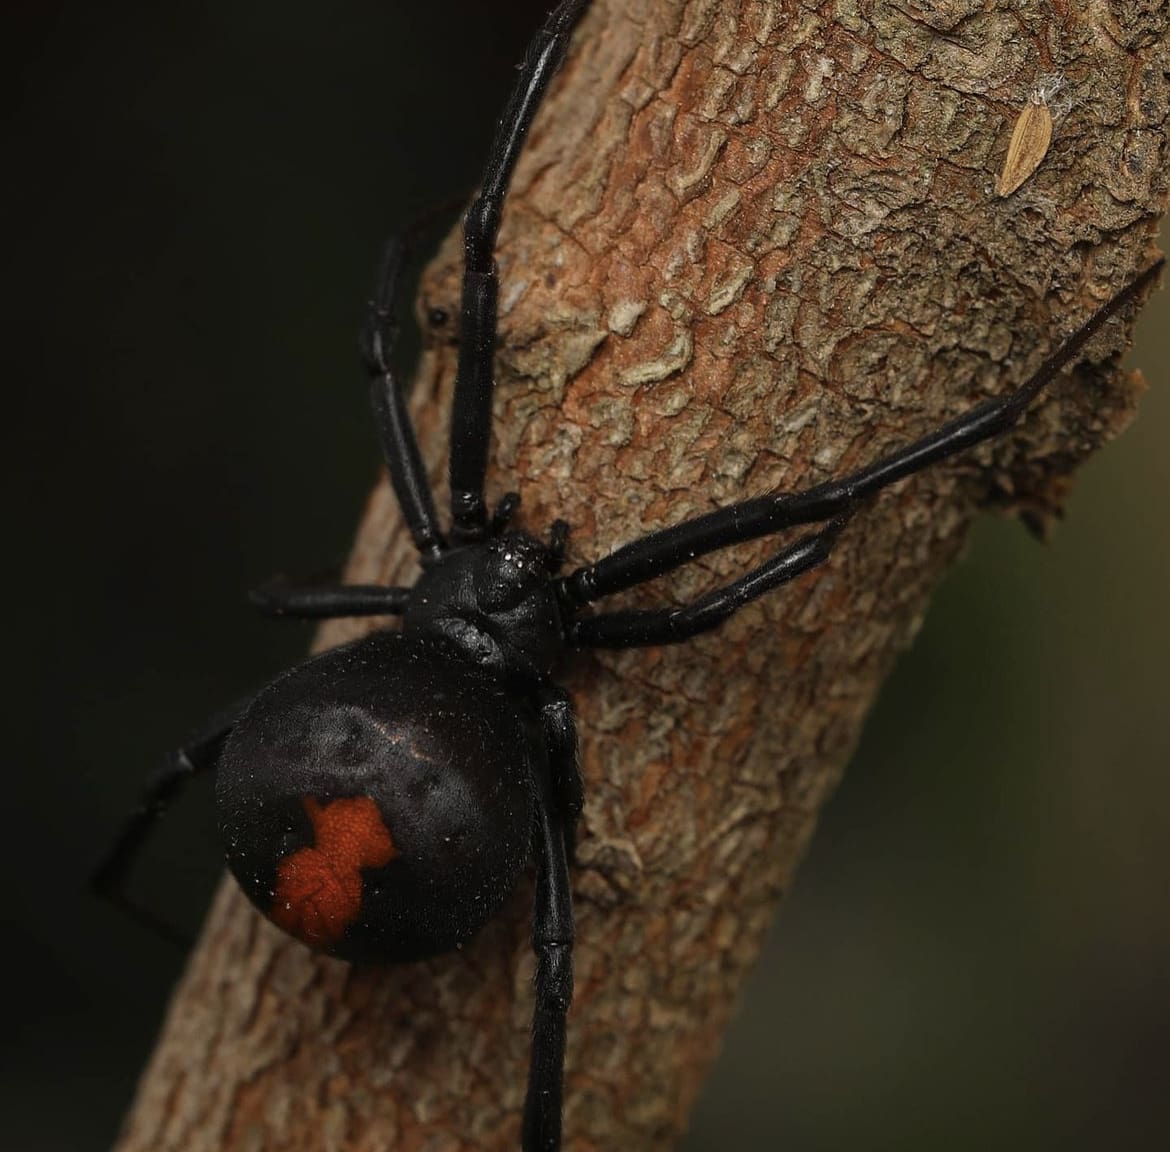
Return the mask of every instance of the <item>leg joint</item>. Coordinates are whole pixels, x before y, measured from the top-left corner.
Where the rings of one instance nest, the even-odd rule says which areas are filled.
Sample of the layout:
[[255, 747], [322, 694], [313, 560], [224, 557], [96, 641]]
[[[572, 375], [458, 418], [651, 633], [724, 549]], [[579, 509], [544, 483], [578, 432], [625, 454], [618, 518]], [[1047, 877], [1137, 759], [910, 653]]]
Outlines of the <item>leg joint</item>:
[[561, 1011], [565, 1011], [572, 1000], [574, 987], [571, 941], [544, 944], [539, 948], [536, 978], [537, 995], [544, 1003], [550, 1000], [556, 1003]]
[[501, 208], [499, 202], [481, 195], [473, 202], [464, 219], [465, 270], [485, 272], [491, 269], [496, 237], [500, 226]]

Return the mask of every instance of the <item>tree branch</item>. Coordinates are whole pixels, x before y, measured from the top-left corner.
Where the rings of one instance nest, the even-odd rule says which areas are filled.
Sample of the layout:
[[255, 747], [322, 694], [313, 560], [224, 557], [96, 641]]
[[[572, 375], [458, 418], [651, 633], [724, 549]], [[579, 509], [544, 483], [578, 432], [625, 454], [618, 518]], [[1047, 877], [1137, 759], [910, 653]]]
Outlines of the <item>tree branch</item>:
[[[586, 562], [651, 529], [750, 495], [805, 486], [864, 463], [1024, 378], [1043, 353], [1151, 260], [1151, 238], [1167, 198], [1167, 11], [1128, 1], [1081, 12], [1054, 3], [837, 5], [821, 10], [762, 0], [596, 0], [520, 162], [501, 237], [501, 339], [493, 491], [520, 490], [524, 525], [539, 533], [558, 515], [573, 523], [570, 563]], [[578, 708], [588, 797], [574, 883], [578, 919], [577, 988], [569, 1038], [567, 1148], [667, 1149], [682, 1129], [742, 982], [884, 675], [921, 620], [929, 591], [961, 549], [968, 522], [981, 505], [1008, 507], [1042, 527], [1059, 507], [1075, 465], [1130, 420], [1141, 380], [1116, 368], [1124, 335], [1113, 325], [1090, 345], [1086, 364], [1058, 384], [1011, 437], [896, 487], [855, 519], [830, 565], [745, 610], [720, 631], [678, 648], [575, 657], [566, 676]], [[460, 954], [387, 972], [359, 971], [312, 955], [259, 920], [232, 887], [223, 889], [180, 988], [119, 1148], [137, 1150], [516, 1148], [531, 1013], [528, 881], [499, 918]], [[1041, 75], [1063, 72], [1072, 100], [1037, 171], [1006, 199], [994, 193], [1015, 120]], [[440, 485], [457, 334], [432, 327], [412, 401], [431, 474]], [[411, 549], [385, 486], [374, 492], [351, 560], [350, 579], [401, 583], [413, 573]], [[624, 599], [640, 606], [690, 598], [741, 573], [775, 544], [767, 540], [709, 558]], [[424, 281], [422, 308], [458, 316], [458, 243], [452, 236]], [[324, 629], [322, 647], [350, 638], [363, 624]]]

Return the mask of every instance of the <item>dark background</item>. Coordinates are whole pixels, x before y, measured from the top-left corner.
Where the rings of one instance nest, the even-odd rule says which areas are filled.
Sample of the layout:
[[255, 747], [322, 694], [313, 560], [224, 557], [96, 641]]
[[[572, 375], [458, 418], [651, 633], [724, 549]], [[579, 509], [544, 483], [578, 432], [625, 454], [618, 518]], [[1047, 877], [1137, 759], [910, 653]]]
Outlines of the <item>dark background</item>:
[[[355, 333], [378, 249], [388, 231], [421, 208], [473, 187], [497, 108], [546, 1], [383, 3], [120, 6], [69, 3], [11, 6], [6, 17], [10, 80], [1, 193], [7, 226], [4, 390], [10, 561], [5, 851], [4, 1146], [16, 1152], [91, 1152], [109, 1147], [183, 958], [83, 893], [82, 879], [134, 799], [140, 777], [190, 726], [302, 654], [309, 634], [254, 619], [240, 593], [277, 570], [308, 574], [342, 559], [378, 464], [355, 354]], [[1015, 523], [983, 522], [966, 564], [945, 583], [915, 649], [900, 662], [784, 912], [694, 1124], [686, 1149], [1147, 1149], [1165, 1140], [1170, 1029], [1170, 754], [1166, 662], [1170, 639], [1170, 403], [1163, 294], [1145, 318], [1134, 358], [1154, 385], [1135, 428], [1087, 468], [1056, 541], [1040, 548]], [[154, 906], [194, 929], [219, 873], [207, 788], [194, 788], [150, 857], [140, 888]]]

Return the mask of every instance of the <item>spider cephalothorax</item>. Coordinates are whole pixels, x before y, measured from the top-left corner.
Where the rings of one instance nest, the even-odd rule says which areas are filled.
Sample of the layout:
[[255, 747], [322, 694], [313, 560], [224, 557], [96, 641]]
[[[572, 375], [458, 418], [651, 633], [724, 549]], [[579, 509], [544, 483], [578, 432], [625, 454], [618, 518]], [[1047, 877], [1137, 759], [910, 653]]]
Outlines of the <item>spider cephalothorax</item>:
[[560, 548], [547, 546], [525, 533], [512, 531], [450, 551], [425, 568], [414, 588], [403, 618], [403, 634], [430, 638], [446, 643], [470, 662], [516, 680], [535, 681], [550, 674], [565, 650], [566, 640], [562, 606], [551, 578], [561, 563]]
[[[216, 768], [218, 810], [229, 866], [252, 902], [279, 926], [315, 948], [353, 960], [392, 962], [430, 956], [457, 946], [494, 914], [529, 862], [536, 866], [532, 943], [537, 959], [532, 1045], [522, 1136], [524, 1152], [559, 1149], [566, 1014], [572, 997], [573, 920], [567, 864], [582, 803], [574, 720], [568, 696], [553, 678], [567, 650], [669, 645], [716, 627], [744, 605], [823, 563], [863, 503], [893, 482], [1007, 430], [1098, 329], [1154, 279], [1157, 264], [1091, 317], [1020, 386], [849, 475], [804, 490], [753, 497], [637, 539], [594, 563], [560, 575], [567, 525], [554, 523], [548, 544], [505, 526], [518, 498], [508, 495], [489, 520], [485, 489], [494, 381], [497, 281], [493, 255], [503, 201], [522, 140], [587, 0], [562, 0], [534, 40], [500, 123], [478, 196], [466, 215], [459, 360], [451, 421], [450, 504], [446, 528], [440, 520], [402, 394], [388, 362], [400, 246], [391, 245], [370, 311], [365, 347], [375, 419], [393, 488], [420, 558], [422, 573], [413, 587], [361, 586], [268, 587], [255, 598], [271, 614], [296, 617], [401, 616], [403, 624], [306, 661], [278, 678], [241, 709], [206, 726], [159, 775], [96, 878], [100, 889], [116, 894], [151, 824], [182, 781], [198, 770]], [[683, 606], [596, 612], [590, 605], [725, 547], [792, 529], [803, 532], [739, 578]]]

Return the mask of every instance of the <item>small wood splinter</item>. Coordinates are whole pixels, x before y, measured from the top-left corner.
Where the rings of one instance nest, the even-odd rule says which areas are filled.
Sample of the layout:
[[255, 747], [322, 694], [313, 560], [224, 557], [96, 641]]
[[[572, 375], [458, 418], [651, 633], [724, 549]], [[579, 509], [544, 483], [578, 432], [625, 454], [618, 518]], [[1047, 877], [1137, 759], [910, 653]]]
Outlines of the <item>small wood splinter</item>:
[[1050, 104], [1064, 83], [1062, 76], [1054, 75], [1043, 78], [1029, 96], [1028, 101], [1016, 120], [1002, 170], [995, 190], [999, 197], [1005, 197], [1016, 191], [1037, 169], [1049, 149], [1052, 137], [1053, 119]]

